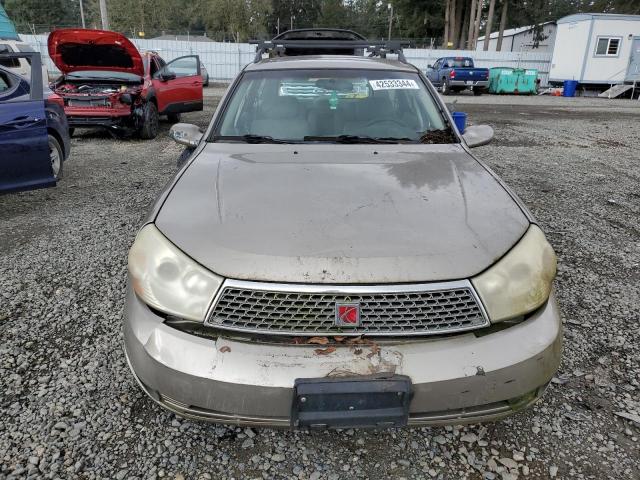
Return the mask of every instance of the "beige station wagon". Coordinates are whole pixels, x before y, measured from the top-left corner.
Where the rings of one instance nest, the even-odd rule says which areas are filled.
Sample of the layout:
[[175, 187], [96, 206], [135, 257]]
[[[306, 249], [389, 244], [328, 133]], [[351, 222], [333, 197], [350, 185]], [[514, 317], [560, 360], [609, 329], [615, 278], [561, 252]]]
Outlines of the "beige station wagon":
[[[460, 133], [434, 88], [419, 70], [405, 61], [400, 50], [388, 45], [370, 45], [358, 38], [330, 40], [331, 55], [286, 54], [314, 40], [296, 38], [259, 45], [258, 58], [238, 75], [221, 102], [205, 133], [186, 123], [173, 126], [172, 137], [193, 150], [185, 164], [159, 198], [131, 248], [124, 332], [126, 357], [140, 386], [155, 402], [183, 416], [223, 423], [308, 428], [381, 427], [466, 423], [497, 420], [538, 401], [559, 366], [563, 331], [552, 287], [557, 258], [535, 219], [513, 192], [491, 170], [471, 153], [470, 148], [490, 141], [493, 131], [487, 126], [470, 126]], [[357, 56], [359, 48], [372, 50], [373, 57]], [[335, 54], [342, 44], [347, 54]]]

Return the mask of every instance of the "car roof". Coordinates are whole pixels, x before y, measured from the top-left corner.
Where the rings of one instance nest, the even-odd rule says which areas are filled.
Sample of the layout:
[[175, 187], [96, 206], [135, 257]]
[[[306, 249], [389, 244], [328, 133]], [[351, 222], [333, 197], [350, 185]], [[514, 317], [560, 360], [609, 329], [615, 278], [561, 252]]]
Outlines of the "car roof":
[[279, 70], [284, 69], [361, 69], [414, 72], [418, 70], [415, 66], [392, 59], [363, 57], [348, 55], [316, 55], [314, 56], [289, 56], [264, 59], [258, 62], [247, 65], [245, 71]]

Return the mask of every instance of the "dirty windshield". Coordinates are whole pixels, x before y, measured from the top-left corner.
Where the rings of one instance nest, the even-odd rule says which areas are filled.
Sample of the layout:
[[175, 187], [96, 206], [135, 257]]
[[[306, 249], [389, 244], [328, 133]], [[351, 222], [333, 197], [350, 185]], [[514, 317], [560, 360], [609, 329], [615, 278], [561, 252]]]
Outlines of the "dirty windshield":
[[428, 90], [417, 74], [404, 72], [372, 70], [276, 70], [270, 71], [247, 72], [236, 89], [225, 111], [213, 138], [214, 141], [281, 142], [391, 143], [416, 143], [430, 133], [445, 132], [445, 125], [442, 115]]

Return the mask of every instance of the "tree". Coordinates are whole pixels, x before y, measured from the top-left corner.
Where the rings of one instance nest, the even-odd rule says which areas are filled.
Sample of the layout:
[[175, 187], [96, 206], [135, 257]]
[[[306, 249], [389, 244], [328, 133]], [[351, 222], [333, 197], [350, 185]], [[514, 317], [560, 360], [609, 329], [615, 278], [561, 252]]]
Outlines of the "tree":
[[[496, 0], [240, 0], [108, 0], [111, 29], [135, 36], [143, 30], [148, 38], [163, 32], [206, 32], [212, 37], [228, 40], [271, 37], [281, 29], [321, 26], [352, 29], [372, 39], [386, 38], [389, 16], [387, 2], [393, 2], [394, 16], [392, 37], [414, 39], [420, 45], [424, 39], [435, 38], [442, 39], [445, 46], [451, 41], [454, 47], [475, 49], [481, 26], [486, 32], [486, 45], [491, 33], [491, 27], [498, 21], [496, 9], [500, 9], [500, 31], [514, 27], [533, 25], [538, 41], [542, 38], [542, 23], [578, 12], [598, 12], [628, 14], [640, 14], [640, 0], [500, 0], [496, 7]], [[80, 25], [79, 0], [0, 0], [20, 31], [29, 32], [34, 24], [41, 32], [56, 27], [72, 27]], [[100, 15], [97, 0], [83, 0], [87, 28], [100, 28]]]
[[476, 12], [476, 18], [474, 24], [474, 37], [472, 43], [474, 50], [478, 41], [480, 29], [480, 25], [482, 16], [482, 12], [484, 3], [484, 0], [478, 0], [478, 4]]
[[8, 15], [14, 22], [18, 30], [23, 32], [31, 30], [32, 26], [41, 26], [46, 28], [70, 26], [78, 24], [80, 19], [78, 0], [49, 0], [45, 2], [38, 0], [6, 0], [4, 3], [5, 9]]
[[475, 38], [474, 40], [475, 27], [474, 29], [475, 24], [476, 8], [479, 9], [477, 0], [473, 0], [470, 8], [469, 23], [468, 28], [467, 43], [469, 49], [475, 49]]
[[450, 27], [450, 22], [451, 4], [452, 0], [447, 0], [445, 8], [444, 31], [444, 35], [443, 42], [444, 48], [448, 48], [449, 41], [450, 35], [449, 37]]
[[323, 2], [319, 0], [272, 0], [271, 5], [271, 12], [268, 19], [269, 25], [269, 29], [273, 34], [277, 33], [277, 26], [279, 23], [281, 32], [290, 29], [293, 25], [293, 28], [299, 28], [314, 27], [321, 14], [321, 6]]
[[493, 21], [494, 12], [495, 8], [495, 0], [490, 0], [486, 26], [485, 32], [485, 36], [483, 50], [487, 51], [489, 47], [490, 37]]
[[504, 32], [507, 20], [507, 13], [509, 0], [502, 0], [502, 6], [501, 19], [499, 29], [498, 39], [497, 42], [496, 51], [501, 51], [502, 47]]
[[460, 36], [458, 44], [458, 48], [464, 49], [467, 48], [467, 26], [469, 22], [469, 19], [471, 7], [471, 3], [464, 3], [465, 8], [464, 9], [464, 16], [462, 19], [460, 26]]

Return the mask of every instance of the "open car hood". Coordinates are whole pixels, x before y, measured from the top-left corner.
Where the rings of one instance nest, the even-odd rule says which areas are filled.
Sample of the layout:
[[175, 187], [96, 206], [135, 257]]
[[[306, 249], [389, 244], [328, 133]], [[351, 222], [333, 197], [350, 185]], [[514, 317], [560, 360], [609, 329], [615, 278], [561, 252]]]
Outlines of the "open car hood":
[[143, 77], [144, 73], [143, 60], [136, 46], [122, 34], [110, 31], [82, 29], [63, 29], [52, 32], [48, 38], [48, 50], [50, 57], [59, 70], [64, 73], [68, 73], [80, 70], [97, 70], [132, 73]]

